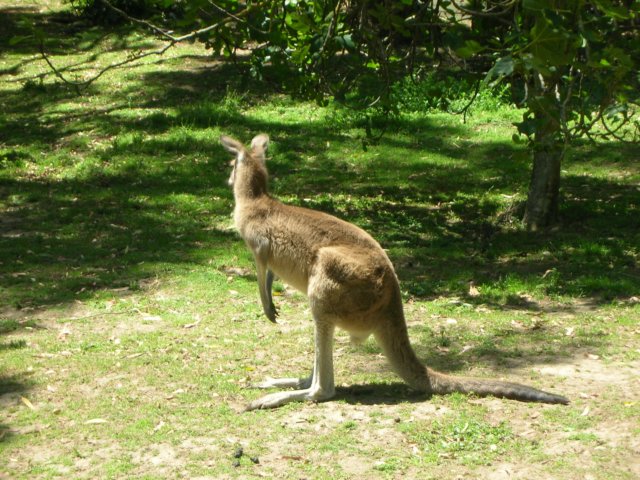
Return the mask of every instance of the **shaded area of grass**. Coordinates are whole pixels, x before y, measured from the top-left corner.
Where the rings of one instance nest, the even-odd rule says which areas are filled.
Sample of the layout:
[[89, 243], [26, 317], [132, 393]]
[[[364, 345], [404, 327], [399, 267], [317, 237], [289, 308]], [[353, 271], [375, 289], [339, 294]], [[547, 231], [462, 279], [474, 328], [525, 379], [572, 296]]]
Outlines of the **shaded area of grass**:
[[[25, 394], [34, 386], [34, 382], [29, 377], [26, 371], [19, 373], [7, 373], [4, 371], [0, 371], [0, 398], [7, 398], [14, 397], [18, 398]], [[2, 445], [11, 442], [15, 436], [12, 430], [8, 419], [4, 418], [0, 423], [0, 450], [2, 449]], [[24, 343], [20, 341], [11, 341], [7, 342], [0, 342], [0, 354], [4, 354], [4, 351], [24, 348]], [[7, 405], [0, 405], [4, 409]]]
[[[3, 292], [15, 307], [35, 307], [86, 298], [96, 291], [105, 288], [135, 287], [136, 282], [153, 274], [164, 265], [205, 261], [206, 257], [227, 249], [236, 238], [232, 232], [222, 230], [211, 222], [210, 209], [220, 209], [219, 203], [229, 204], [205, 195], [211, 174], [206, 164], [185, 174], [170, 165], [161, 167], [161, 173], [153, 175], [146, 167], [144, 173], [133, 167], [129, 174], [91, 176], [85, 183], [72, 180], [53, 182], [36, 180], [18, 181], [0, 180], [0, 194], [6, 208], [2, 216], [4, 234], [0, 244], [4, 261], [0, 267]], [[195, 185], [194, 178], [201, 178], [206, 184]]]
[[[9, 393], [23, 393], [29, 390], [32, 385], [26, 374], [0, 374], [0, 396]], [[8, 344], [3, 344], [3, 346], [9, 345], [9, 348], [21, 348], [20, 344], [15, 346]]]

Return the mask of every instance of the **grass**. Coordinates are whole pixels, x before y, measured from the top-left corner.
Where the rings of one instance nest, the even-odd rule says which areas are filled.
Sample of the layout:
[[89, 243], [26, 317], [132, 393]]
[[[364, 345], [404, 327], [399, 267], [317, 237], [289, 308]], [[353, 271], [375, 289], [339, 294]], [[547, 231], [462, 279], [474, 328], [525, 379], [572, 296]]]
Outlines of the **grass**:
[[[108, 73], [81, 96], [57, 80], [45, 65], [32, 38], [9, 47], [8, 38], [25, 33], [24, 21], [34, 21], [50, 34], [44, 47], [66, 75], [83, 77], [95, 65], [121, 59], [130, 48], [150, 48], [155, 40], [124, 27], [110, 31], [77, 23], [58, 13], [65, 4], [47, 0], [18, 6], [0, 0], [3, 18], [0, 74], [0, 478], [172, 478], [177, 477], [240, 478], [446, 478], [499, 475], [500, 468], [542, 478], [635, 478], [633, 441], [640, 406], [634, 372], [640, 360], [637, 323], [640, 316], [638, 148], [615, 143], [575, 146], [564, 165], [560, 229], [532, 236], [517, 223], [518, 208], [525, 197], [530, 164], [525, 148], [510, 141], [518, 112], [488, 102], [463, 125], [458, 116], [409, 112], [376, 127], [387, 131], [377, 144], [363, 144], [362, 118], [335, 105], [324, 108], [280, 96], [276, 86], [243, 79], [240, 67], [219, 63], [197, 45], [178, 46], [170, 55]], [[411, 337], [420, 358], [432, 367], [452, 373], [505, 377], [569, 395], [569, 407], [532, 405], [454, 395], [428, 400], [410, 391], [390, 372], [373, 340], [354, 348], [341, 333], [336, 340], [337, 399], [318, 405], [293, 404], [274, 411], [240, 413], [243, 406], [262, 393], [249, 387], [266, 377], [307, 375], [313, 345], [304, 296], [277, 284], [280, 325], [273, 327], [261, 315], [250, 256], [231, 226], [232, 196], [226, 184], [229, 158], [216, 141], [221, 132], [247, 140], [260, 130], [271, 134], [271, 190], [285, 201], [335, 214], [367, 229], [388, 249], [401, 281]], [[240, 445], [246, 453], [235, 467], [233, 453]]]

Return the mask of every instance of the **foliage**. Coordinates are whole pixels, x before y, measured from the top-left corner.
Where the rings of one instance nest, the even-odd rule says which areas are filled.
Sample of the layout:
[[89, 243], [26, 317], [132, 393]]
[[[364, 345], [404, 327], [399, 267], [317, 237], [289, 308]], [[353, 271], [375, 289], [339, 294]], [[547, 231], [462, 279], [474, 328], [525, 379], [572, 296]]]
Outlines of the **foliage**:
[[[470, 1], [466, 7], [455, 0], [434, 2], [390, 1], [376, 2], [335, 0], [321, 1], [304, 0], [241, 2], [237, 0], [185, 0], [178, 2], [163, 0], [70, 0], [77, 9], [101, 15], [107, 13], [134, 16], [152, 11], [180, 9], [180, 18], [174, 18], [169, 27], [192, 33], [189, 37], [203, 42], [213, 53], [233, 57], [249, 48], [251, 72], [256, 78], [277, 80], [291, 93], [324, 102], [328, 94], [340, 101], [350, 100], [361, 106], [377, 102], [390, 111], [399, 103], [406, 107], [409, 102], [398, 93], [398, 83], [407, 86], [409, 75], [419, 79], [416, 90], [426, 87], [433, 100], [424, 107], [449, 107], [451, 90], [474, 90], [468, 85], [484, 77], [486, 84], [508, 80], [512, 98], [525, 108], [523, 119], [518, 125], [518, 131], [535, 143], [535, 133], [549, 131], [544, 142], [565, 142], [580, 136], [626, 137], [625, 125], [629, 123], [640, 98], [640, 80], [638, 76], [640, 2], [627, 0], [570, 0]], [[637, 135], [640, 124], [636, 121], [630, 136]], [[447, 78], [453, 66], [460, 72]]]
[[[522, 29], [522, 34], [507, 36], [501, 46], [501, 54], [487, 75], [487, 81], [493, 81], [507, 76], [513, 78], [513, 86], [523, 91], [522, 103], [527, 109], [522, 122], [518, 124], [519, 132], [530, 137], [550, 127], [557, 141], [566, 141], [573, 137], [599, 135], [616, 138], [623, 124], [630, 120], [630, 115], [640, 99], [640, 79], [636, 74], [640, 48], [640, 38], [636, 31], [640, 10], [640, 4], [628, 2], [535, 0], [522, 2], [522, 10], [514, 14], [514, 24]], [[594, 127], [599, 121], [606, 128], [598, 132]]]
[[603, 134], [614, 135], [620, 122], [628, 120], [639, 97], [637, 65], [640, 49], [637, 27], [640, 3], [626, 0], [527, 0], [507, 2], [474, 1], [469, 9], [453, 1], [428, 2], [394, 1], [375, 2], [334, 0], [328, 1], [268, 1], [243, 3], [231, 0], [212, 3], [205, 0], [186, 1], [183, 25], [200, 26], [224, 19], [232, 20], [199, 36], [214, 52], [231, 56], [241, 48], [251, 48], [254, 76], [274, 75], [285, 81], [290, 91], [320, 100], [327, 94], [342, 99], [354, 91], [366, 98], [391, 103], [394, 83], [412, 71], [432, 79], [435, 71], [457, 65], [462, 73], [462, 85], [466, 87], [465, 77], [485, 78], [487, 82], [509, 79], [519, 101], [527, 110], [518, 130], [529, 137], [541, 128], [534, 118], [535, 112], [544, 111], [549, 120], [561, 127], [555, 130], [560, 137], [594, 134], [594, 125], [601, 119], [615, 124]]

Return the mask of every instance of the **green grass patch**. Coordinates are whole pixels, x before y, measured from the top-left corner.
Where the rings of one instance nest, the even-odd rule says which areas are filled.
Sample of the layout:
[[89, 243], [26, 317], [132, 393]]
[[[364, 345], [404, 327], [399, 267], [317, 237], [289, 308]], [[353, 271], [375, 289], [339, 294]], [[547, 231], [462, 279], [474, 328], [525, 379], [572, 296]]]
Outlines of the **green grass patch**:
[[513, 435], [506, 423], [492, 425], [473, 415], [456, 414], [441, 420], [435, 420], [431, 425], [418, 425], [410, 424], [400, 429], [423, 450], [424, 454], [421, 460], [431, 463], [438, 463], [445, 459], [454, 457], [464, 465], [473, 465], [488, 464], [496, 458], [515, 448], [512, 444]]

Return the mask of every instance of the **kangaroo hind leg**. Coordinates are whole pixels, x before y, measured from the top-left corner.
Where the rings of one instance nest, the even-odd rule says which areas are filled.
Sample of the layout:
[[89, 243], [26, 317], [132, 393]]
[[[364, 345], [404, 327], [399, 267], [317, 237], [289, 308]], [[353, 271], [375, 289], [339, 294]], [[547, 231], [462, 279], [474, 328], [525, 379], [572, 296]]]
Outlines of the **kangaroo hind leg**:
[[333, 324], [320, 320], [314, 314], [315, 334], [315, 354], [313, 374], [310, 382], [301, 382], [297, 379], [282, 379], [282, 381], [275, 380], [270, 386], [291, 387], [295, 388], [301, 386], [302, 388], [291, 391], [278, 392], [261, 397], [247, 406], [247, 410], [274, 408], [293, 401], [322, 401], [331, 398], [335, 395], [335, 389], [333, 367], [333, 337], [335, 328]]

